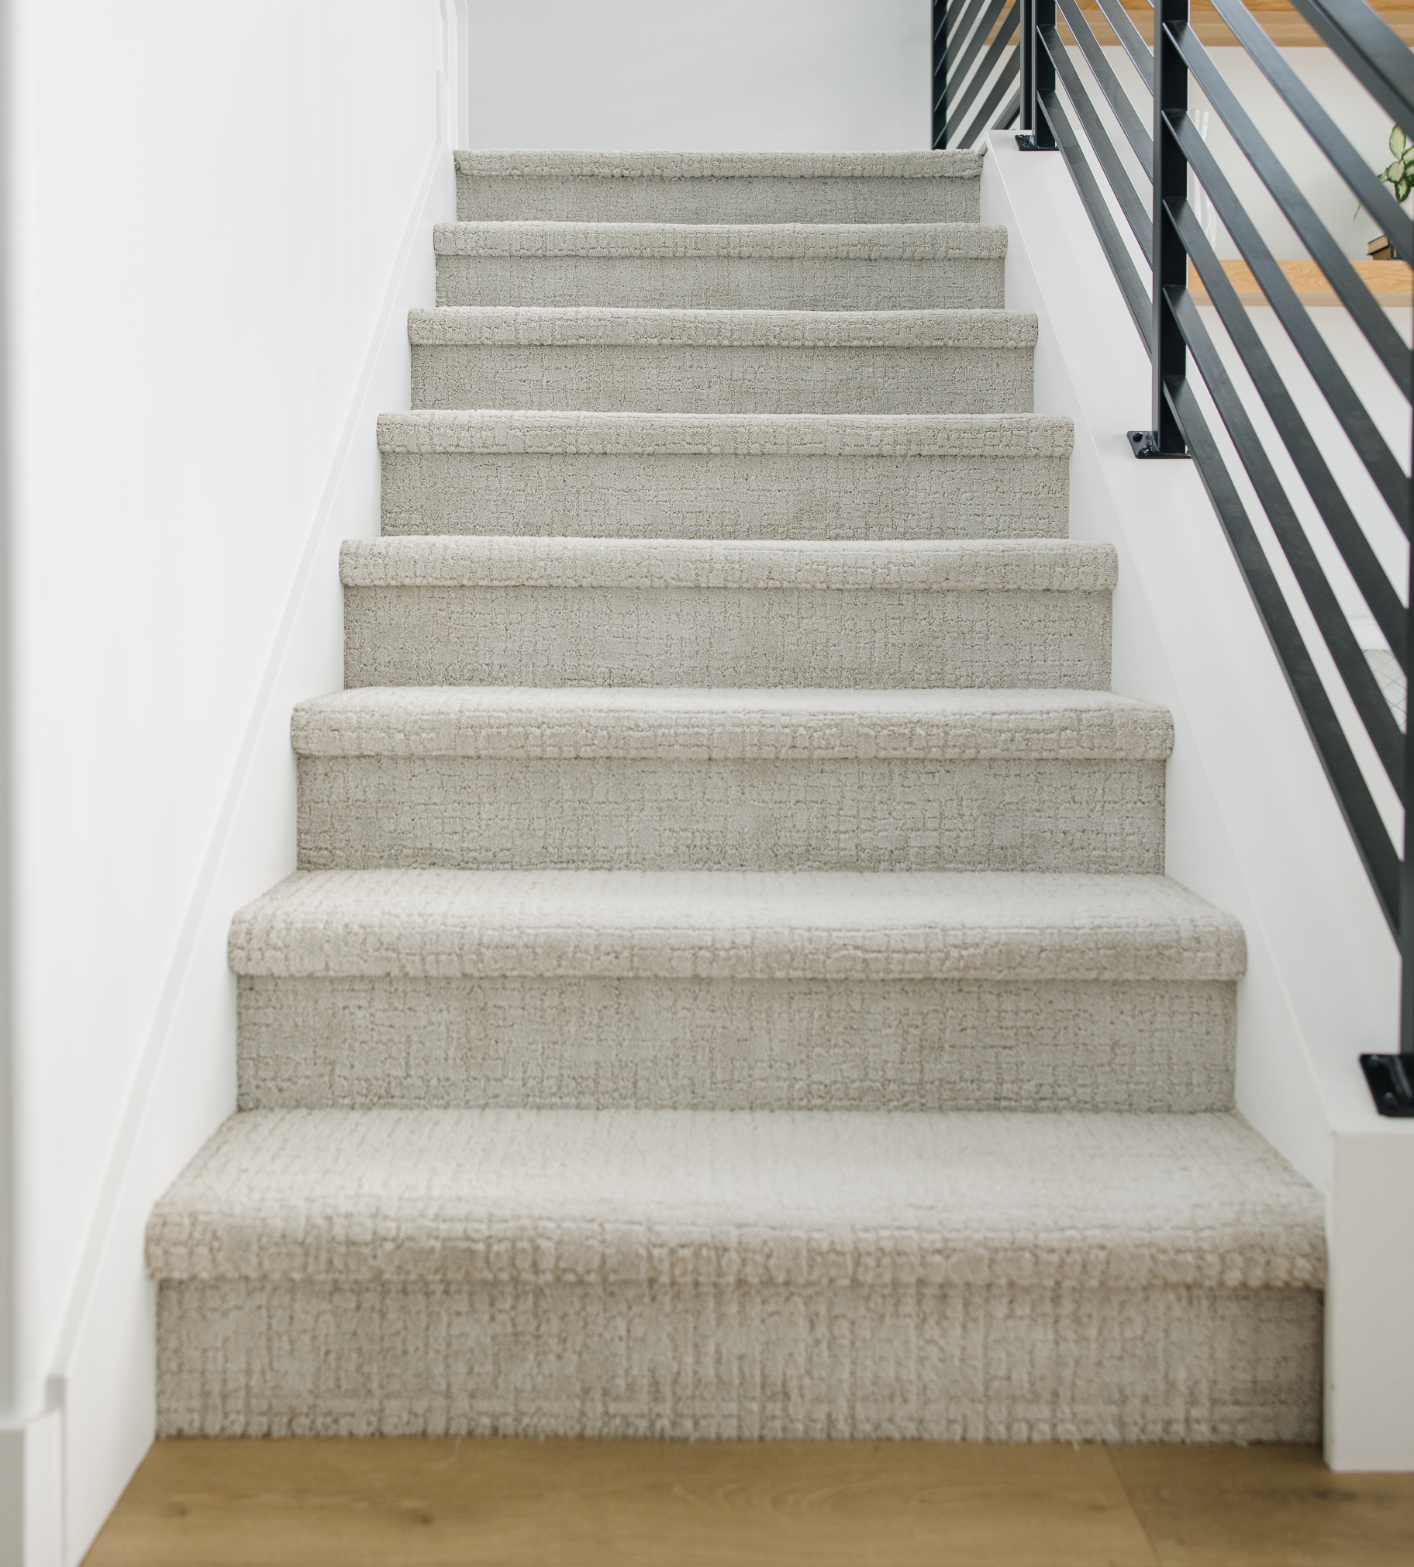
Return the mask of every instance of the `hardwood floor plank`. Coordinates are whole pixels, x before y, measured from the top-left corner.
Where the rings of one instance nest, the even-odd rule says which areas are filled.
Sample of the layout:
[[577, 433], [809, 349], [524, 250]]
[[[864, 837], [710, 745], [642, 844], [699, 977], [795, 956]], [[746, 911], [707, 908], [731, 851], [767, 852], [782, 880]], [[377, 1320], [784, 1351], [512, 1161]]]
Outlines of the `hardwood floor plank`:
[[1409, 1567], [1414, 1561], [1414, 1475], [1332, 1474], [1316, 1448], [1271, 1445], [1244, 1448], [1202, 1447], [1111, 1447], [1110, 1454], [1163, 1567]]
[[87, 1559], [88, 1567], [445, 1567], [597, 1567], [611, 1562], [629, 1567], [794, 1567], [1210, 1567], [1407, 1567], [1414, 1559], [1414, 1475], [1331, 1475], [1315, 1448], [1122, 1447], [964, 1444], [527, 1442], [519, 1441], [173, 1441], [154, 1446]]
[[[1414, 270], [1404, 261], [1385, 262], [1354, 260], [1351, 265], [1380, 304], [1395, 307], [1414, 305]], [[1278, 264], [1303, 304], [1343, 308], [1342, 302], [1316, 263], [1308, 261], [1284, 260]], [[1241, 261], [1226, 260], [1221, 264], [1243, 304], [1265, 306], [1267, 301], [1250, 268]], [[1189, 287], [1196, 303], [1204, 305], [1212, 302], [1191, 261], [1189, 267]]]
[[1097, 1446], [948, 1444], [385, 1441], [163, 1442], [153, 1448], [87, 1559], [87, 1567], [317, 1567], [330, 1563], [409, 1567], [456, 1563], [463, 1567], [597, 1567], [602, 1564], [689, 1567], [914, 1567], [1159, 1567], [1105, 1449]]

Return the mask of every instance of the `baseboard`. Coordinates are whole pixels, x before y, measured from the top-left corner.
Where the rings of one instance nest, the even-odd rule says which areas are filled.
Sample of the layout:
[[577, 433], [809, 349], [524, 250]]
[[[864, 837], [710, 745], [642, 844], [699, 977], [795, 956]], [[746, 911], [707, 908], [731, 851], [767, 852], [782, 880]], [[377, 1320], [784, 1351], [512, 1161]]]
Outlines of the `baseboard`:
[[0, 1427], [0, 1567], [62, 1567], [62, 1415], [52, 1408], [18, 1425]]

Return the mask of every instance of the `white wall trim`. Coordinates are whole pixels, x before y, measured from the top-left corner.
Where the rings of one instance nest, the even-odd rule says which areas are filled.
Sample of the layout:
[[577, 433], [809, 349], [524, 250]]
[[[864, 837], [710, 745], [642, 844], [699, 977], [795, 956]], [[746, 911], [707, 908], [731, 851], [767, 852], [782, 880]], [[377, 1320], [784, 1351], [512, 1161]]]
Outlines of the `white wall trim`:
[[170, 1044], [182, 995], [192, 968], [200, 934], [262, 738], [272, 720], [273, 699], [334, 514], [334, 508], [355, 439], [364, 434], [367, 397], [388, 333], [394, 328], [401, 284], [416, 244], [426, 226], [424, 213], [445, 148], [440, 142], [424, 173], [413, 218], [409, 223], [378, 318], [378, 323], [297, 570], [182, 927], [129, 1100], [126, 1106], [104, 1184], [104, 1194], [93, 1221], [69, 1311], [56, 1351], [56, 1375], [61, 1375], [94, 1301], [94, 1281], [122, 1194], [123, 1174], [129, 1169], [152, 1096], [152, 1086]]
[[57, 1410], [48, 1410], [21, 1424], [0, 1426], [0, 1567], [62, 1567], [62, 1470], [61, 1417]]
[[[56, 1350], [48, 1391], [63, 1483], [37, 1494], [62, 1510], [60, 1518], [32, 1525], [36, 1538], [53, 1536], [67, 1565], [79, 1563], [153, 1438], [155, 1292], [146, 1275], [141, 1248], [150, 1207], [234, 1105], [234, 986], [224, 960], [227, 928], [235, 908], [294, 867], [294, 767], [287, 733], [292, 702], [342, 685], [342, 604], [337, 571], [338, 544], [355, 533], [378, 533], [377, 414], [409, 406], [410, 383], [406, 312], [433, 302], [431, 225], [454, 215], [452, 152], [465, 111], [455, 87], [465, 79], [464, 30], [457, 25], [466, 0], [441, 0], [444, 47], [437, 132], [372, 332], [368, 348], [189, 904], [120, 1126]], [[24, 1556], [24, 1567], [49, 1567], [48, 1558]]]

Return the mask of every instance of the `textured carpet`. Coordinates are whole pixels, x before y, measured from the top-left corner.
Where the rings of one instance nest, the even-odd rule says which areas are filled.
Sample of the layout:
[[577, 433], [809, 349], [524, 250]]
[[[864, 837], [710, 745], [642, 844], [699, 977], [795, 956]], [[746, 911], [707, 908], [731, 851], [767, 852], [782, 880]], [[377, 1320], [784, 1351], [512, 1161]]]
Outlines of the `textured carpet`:
[[705, 415], [478, 410], [419, 410], [380, 417], [384, 535], [476, 534], [729, 539], [917, 539], [1052, 538], [1067, 530], [1070, 422], [1041, 416], [795, 415]]
[[457, 153], [458, 221], [436, 227], [437, 305], [409, 316], [412, 409], [380, 418], [384, 538], [344, 548], [345, 690], [304, 700], [293, 713], [300, 870], [234, 916], [238, 1108], [157, 1206], [147, 1239], [158, 1304], [158, 1432], [210, 1436], [429, 1434], [1309, 1442], [1321, 1428], [1323, 1203], [1233, 1110], [1245, 941], [1237, 921], [1164, 876], [1164, 783], [1175, 728], [1163, 707], [1109, 691], [1114, 551], [1068, 540], [1069, 421], [1031, 413], [1036, 318], [1004, 308], [1005, 232], [978, 224], [980, 156], [960, 153], [788, 155], [514, 152]]

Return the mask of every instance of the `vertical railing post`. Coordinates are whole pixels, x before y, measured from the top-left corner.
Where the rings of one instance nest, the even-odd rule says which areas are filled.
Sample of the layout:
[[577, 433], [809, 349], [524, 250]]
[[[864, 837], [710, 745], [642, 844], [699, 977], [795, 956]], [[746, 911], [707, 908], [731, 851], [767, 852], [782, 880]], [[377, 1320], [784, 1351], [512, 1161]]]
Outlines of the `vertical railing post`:
[[1027, 150], [1034, 146], [1034, 133], [1037, 119], [1035, 95], [1034, 53], [1035, 17], [1035, 0], [1021, 0], [1018, 46], [1020, 53], [1020, 96], [1018, 145]]
[[1136, 456], [1162, 458], [1187, 456], [1186, 445], [1165, 391], [1166, 383], [1187, 378], [1187, 353], [1182, 334], [1164, 296], [1165, 288], [1186, 288], [1188, 275], [1188, 253], [1168, 210], [1180, 208], [1187, 200], [1188, 163], [1167, 118], [1187, 113], [1189, 70], [1165, 28], [1188, 23], [1189, 0], [1155, 0], [1154, 73], [1153, 264], [1152, 303], [1152, 422], [1149, 430], [1129, 432]]
[[[1396, 1086], [1403, 1088], [1401, 1109], [1407, 1114], [1414, 1115], [1414, 851], [1414, 772], [1414, 680], [1410, 679], [1411, 650], [1414, 646], [1414, 550], [1409, 552], [1405, 621], [1405, 657], [1406, 661], [1404, 743], [1404, 782], [1405, 800], [1403, 850], [1400, 872], [1399, 927], [1398, 934], [1401, 962], [1401, 993], [1399, 1055], [1403, 1073], [1395, 1072]], [[1414, 411], [1411, 411], [1411, 430], [1409, 498], [1410, 515], [1414, 517]], [[1389, 1113], [1387, 1106], [1381, 1106], [1383, 1113]]]
[[1036, 150], [1056, 150], [1056, 144], [1050, 124], [1044, 111], [1044, 103], [1055, 91], [1055, 68], [1049, 53], [1040, 43], [1040, 34], [1043, 29], [1054, 29], [1056, 20], [1055, 0], [1031, 0], [1032, 19], [1029, 42], [1032, 61], [1032, 82], [1034, 99], [1032, 131]]
[[[1405, 1080], [1410, 1089], [1410, 1099], [1414, 1101], [1414, 852], [1414, 761], [1414, 724], [1411, 720], [1411, 682], [1406, 671], [1404, 765], [1405, 808], [1402, 859], [1400, 870], [1399, 928], [1398, 935], [1401, 959], [1401, 1001], [1399, 1051], [1405, 1070]], [[1410, 650], [1414, 645], [1414, 551], [1411, 550], [1408, 568], [1405, 629], [1405, 661], [1410, 662]], [[1411, 421], [1411, 469], [1410, 492], [1411, 515], [1414, 515], [1414, 425]]]
[[[1414, 1080], [1414, 852], [1414, 788], [1414, 724], [1409, 721], [1411, 702], [1406, 678], [1406, 711], [1404, 757], [1406, 804], [1403, 841], [1403, 855], [1400, 872], [1399, 938], [1402, 972], [1399, 1054], [1404, 1058], [1406, 1069]], [[1414, 636], [1414, 597], [1410, 597], [1406, 611], [1406, 659]], [[1409, 590], [1414, 594], [1414, 552], [1410, 554]]]
[[[1399, 1041], [1397, 1054], [1362, 1054], [1359, 1059], [1378, 1112], [1385, 1117], [1414, 1118], [1414, 788], [1414, 723], [1410, 723], [1411, 695], [1407, 679], [1404, 766], [1406, 801], [1399, 892], [1398, 941], [1401, 963]], [[1405, 613], [1406, 657], [1414, 639], [1414, 551], [1410, 555], [1408, 582], [1410, 595]], [[1414, 479], [1411, 479], [1410, 503], [1414, 503]], [[1414, 457], [1414, 439], [1410, 451]]]
[[931, 85], [932, 115], [931, 148], [936, 150], [944, 147], [946, 142], [947, 103], [947, 74], [946, 70], [947, 48], [948, 0], [933, 0], [932, 13], [933, 26], [932, 43], [932, 74]]
[[1021, 75], [1018, 147], [1022, 151], [1055, 150], [1056, 146], [1050, 126], [1042, 107], [1045, 98], [1055, 88], [1055, 70], [1050, 58], [1038, 41], [1038, 29], [1055, 25], [1055, 0], [1021, 0], [1019, 42]]

